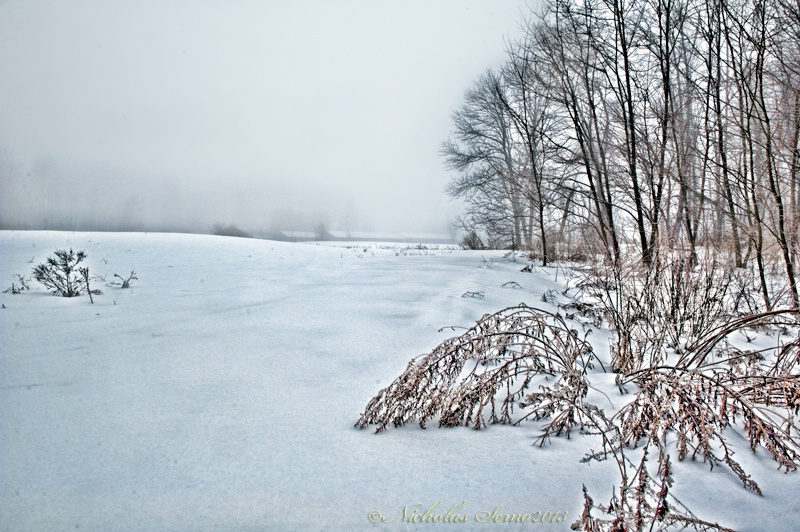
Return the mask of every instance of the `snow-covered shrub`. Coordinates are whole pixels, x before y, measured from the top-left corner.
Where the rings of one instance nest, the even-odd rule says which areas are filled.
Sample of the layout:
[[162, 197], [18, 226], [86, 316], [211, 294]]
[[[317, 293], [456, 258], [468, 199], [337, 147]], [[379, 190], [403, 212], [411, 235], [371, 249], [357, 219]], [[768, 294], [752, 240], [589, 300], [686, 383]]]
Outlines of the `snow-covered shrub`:
[[637, 383], [640, 389], [635, 399], [620, 411], [623, 442], [634, 444], [643, 439], [663, 441], [667, 432], [676, 433], [680, 461], [690, 454], [693, 458], [699, 455], [711, 464], [723, 463], [729, 465], [747, 488], [760, 493], [758, 486], [745, 475], [741, 467], [733, 459], [722, 431], [740, 419], [747, 434], [749, 446], [754, 450], [759, 446], [766, 448], [781, 469], [796, 470], [800, 462], [800, 444], [791, 414], [800, 410], [800, 339], [795, 337], [766, 349], [746, 352], [733, 347], [726, 341], [730, 335], [748, 328], [769, 326], [773, 329], [796, 325], [800, 310], [784, 310], [749, 316], [734, 320], [715, 330], [689, 347], [685, 353], [672, 364], [642, 370], [628, 377], [627, 381]]
[[[370, 400], [355, 426], [362, 428], [376, 424], [377, 432], [416, 421], [424, 428], [428, 421], [438, 419], [439, 427], [470, 426], [479, 429], [490, 423], [518, 424], [525, 420], [545, 420], [538, 444], [580, 428], [580, 433], [601, 437], [601, 449], [589, 451], [583, 461], [615, 460], [620, 476], [608, 506], [596, 505], [584, 488], [584, 512], [572, 529], [590, 531], [666, 530], [677, 527], [701, 530], [729, 530], [717, 524], [700, 519], [671, 495], [673, 460], [697, 459], [729, 468], [747, 489], [762, 494], [758, 485], [735, 459], [728, 429], [739, 425], [748, 447], [765, 449], [782, 470], [795, 471], [800, 465], [800, 441], [795, 417], [800, 410], [800, 339], [797, 334], [800, 310], [792, 309], [740, 317], [714, 318], [714, 323], [723, 322], [688, 342], [680, 354], [617, 376], [616, 381], [622, 394], [635, 387], [635, 396], [611, 416], [585, 399], [591, 385], [587, 371], [597, 359], [590, 345], [569, 327], [562, 316], [522, 305], [485, 316], [460, 336], [445, 341], [428, 354], [411, 360], [402, 374]], [[731, 347], [728, 338], [754, 328], [790, 333], [788, 342], [780, 337], [773, 348], [747, 352]], [[655, 470], [648, 463], [653, 450], [658, 452]], [[592, 516], [592, 508], [599, 508], [604, 516]], [[643, 360], [643, 355], [634, 353], [634, 360]]]
[[[619, 486], [619, 496], [616, 489], [612, 493], [608, 505], [595, 504], [584, 484], [583, 489], [584, 506], [580, 519], [571, 525], [571, 529], [589, 532], [615, 532], [685, 530], [728, 532], [735, 532], [717, 523], [703, 520], [694, 515], [690, 509], [669, 494], [674, 481], [670, 456], [659, 449], [655, 477], [648, 469], [649, 449], [645, 446], [638, 464], [632, 461], [622, 452], [613, 454], [623, 478]], [[604, 515], [596, 516], [591, 513], [596, 508]]]
[[735, 317], [750, 314], [755, 306], [751, 281], [748, 270], [737, 269], [721, 260], [712, 252], [697, 262], [678, 255], [662, 255], [649, 267], [637, 262], [618, 264], [597, 264], [581, 269], [582, 278], [577, 285], [580, 293], [578, 299], [586, 314], [594, 318], [602, 316], [616, 336], [613, 352], [612, 365], [616, 371], [627, 374], [645, 367], [656, 366], [664, 360], [667, 348], [681, 349], [716, 327]]
[[[743, 351], [733, 348], [728, 342], [729, 336], [751, 328], [769, 327], [773, 330], [795, 330], [800, 319], [800, 309], [764, 313], [731, 320], [692, 344], [673, 364], [644, 369], [629, 376], [620, 385], [635, 383], [639, 390], [632, 401], [618, 411], [611, 422], [598, 426], [603, 436], [603, 449], [587, 456], [586, 460], [615, 459], [620, 473], [620, 483], [607, 506], [596, 506], [609, 517], [600, 518], [590, 515], [594, 502], [584, 488], [584, 510], [581, 520], [572, 527], [577, 530], [608, 531], [621, 530], [666, 529], [671, 526], [691, 527], [700, 530], [728, 530], [718, 525], [700, 520], [674, 500], [668, 501], [666, 495], [672, 484], [670, 449], [674, 449], [678, 460], [702, 458], [712, 468], [718, 465], [727, 466], [739, 479], [745, 488], [761, 495], [760, 488], [734, 457], [733, 437], [726, 430], [739, 424], [748, 447], [754, 452], [759, 448], [766, 450], [781, 470], [796, 471], [800, 463], [800, 439], [795, 416], [800, 409], [800, 340], [795, 332], [788, 342], [777, 341], [775, 346], [757, 351]], [[649, 449], [658, 450], [657, 479], [647, 470]], [[640, 448], [638, 462], [630, 459]]]
[[[588, 391], [585, 375], [595, 358], [590, 345], [565, 323], [561, 316], [520, 305], [484, 317], [464, 334], [446, 341], [428, 354], [412, 360], [403, 374], [371, 400], [356, 424], [359, 428], [377, 424], [377, 431], [382, 431], [391, 424], [397, 427], [416, 420], [423, 428], [431, 419], [438, 419], [439, 426], [447, 427], [462, 425], [480, 428], [489, 423], [517, 423], [531, 417], [540, 418], [558, 413], [548, 431], [557, 434], [567, 431], [587, 413], [583, 411], [583, 399]], [[530, 393], [529, 389], [540, 383], [540, 392]], [[558, 377], [552, 385], [544, 377]]]
[[89, 267], [78, 267], [88, 256], [82, 251], [75, 253], [71, 248], [69, 251], [59, 250], [54, 251], [55, 257], [48, 257], [45, 263], [37, 265], [33, 271], [34, 278], [55, 294], [64, 297], [75, 297], [85, 293], [91, 294], [99, 291], [92, 291], [89, 284]]

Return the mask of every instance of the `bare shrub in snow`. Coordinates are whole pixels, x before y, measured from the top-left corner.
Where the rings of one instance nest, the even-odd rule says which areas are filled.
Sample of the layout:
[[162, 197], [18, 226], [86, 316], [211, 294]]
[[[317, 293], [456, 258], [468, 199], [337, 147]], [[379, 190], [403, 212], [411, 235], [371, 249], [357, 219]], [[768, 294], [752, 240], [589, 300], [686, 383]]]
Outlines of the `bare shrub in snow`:
[[[619, 497], [616, 488], [613, 492], [608, 505], [595, 504], [587, 489], [583, 487], [584, 506], [580, 519], [571, 525], [571, 530], [581, 530], [589, 532], [621, 532], [649, 530], [687, 530], [733, 532], [733, 530], [712, 522], [700, 519], [688, 508], [669, 494], [674, 481], [672, 472], [670, 455], [659, 450], [657, 461], [657, 471], [654, 476], [648, 469], [648, 449], [645, 448], [638, 463], [631, 462], [623, 452], [613, 454], [623, 479], [619, 486]], [[595, 507], [604, 515], [596, 516], [591, 513]], [[628, 480], [628, 469], [631, 475]]]
[[578, 284], [582, 313], [594, 319], [601, 315], [616, 335], [616, 341], [612, 349], [612, 365], [616, 371], [626, 374], [662, 363], [669, 347], [679, 350], [712, 329], [732, 318], [757, 309], [749, 272], [724, 263], [713, 253], [696, 263], [683, 256], [661, 256], [649, 267], [636, 262], [621, 264], [617, 266], [597, 264], [582, 270], [583, 277]]
[[469, 231], [462, 240], [461, 244], [463, 248], [470, 250], [482, 250], [486, 249], [486, 246], [478, 234], [474, 231]]
[[[360, 429], [375, 424], [379, 433], [390, 425], [402, 426], [415, 420], [423, 427], [432, 419], [438, 419], [439, 426], [448, 427], [462, 425], [480, 428], [488, 423], [518, 423], [524, 419], [549, 414], [556, 410], [563, 413], [563, 420], [553, 424], [552, 432], [559, 433], [569, 429], [579, 416], [580, 404], [587, 391], [585, 373], [594, 358], [590, 345], [565, 323], [560, 316], [520, 305], [484, 317], [462, 335], [446, 341], [428, 354], [412, 360], [403, 374], [371, 400], [356, 424]], [[519, 403], [540, 376], [557, 377], [554, 385], [542, 386], [543, 393], [528, 396], [525, 403]]]
[[462, 298], [467, 298], [484, 299], [485, 295], [484, 292], [480, 291], [476, 292], [472, 291], [468, 291], [461, 295]]
[[800, 463], [800, 440], [796, 434], [792, 413], [800, 410], [800, 373], [797, 362], [800, 357], [800, 339], [795, 338], [788, 343], [756, 351], [742, 351], [732, 347], [725, 341], [729, 335], [746, 327], [791, 324], [791, 316], [800, 317], [800, 310], [785, 310], [750, 316], [729, 323], [700, 340], [674, 364], [645, 369], [628, 377], [628, 381], [637, 383], [641, 387], [635, 399], [618, 413], [622, 430], [622, 443], [636, 444], [643, 439], [654, 442], [665, 441], [668, 432], [677, 435], [678, 459], [700, 456], [712, 465], [725, 463], [737, 474], [745, 487], [761, 494], [758, 485], [749, 478], [734, 459], [723, 431], [740, 419], [752, 451], [760, 446], [766, 449], [782, 469], [793, 472]]
[[[586, 399], [590, 385], [587, 372], [597, 360], [590, 345], [558, 315], [521, 305], [486, 316], [460, 336], [445, 341], [428, 354], [412, 360], [402, 375], [372, 398], [355, 426], [362, 428], [376, 424], [376, 432], [417, 421], [423, 429], [428, 421], [438, 419], [439, 427], [470, 426], [478, 430], [490, 423], [518, 424], [525, 420], [545, 420], [538, 442], [541, 446], [554, 436], [569, 435], [575, 430], [600, 437], [602, 449], [589, 452], [583, 461], [613, 459], [618, 467], [619, 479], [608, 506], [596, 505], [584, 489], [584, 514], [572, 528], [589, 531], [660, 530], [677, 527], [711, 530], [729, 530], [699, 518], [669, 494], [673, 481], [671, 460], [698, 459], [729, 468], [748, 490], [761, 494], [761, 489], [736, 459], [726, 430], [739, 424], [750, 450], [765, 449], [781, 470], [795, 471], [800, 463], [800, 441], [794, 416], [800, 411], [800, 339], [795, 336], [768, 349], [747, 352], [734, 349], [727, 340], [731, 335], [755, 328], [794, 332], [800, 319], [800, 309], [776, 311], [742, 317], [713, 318], [721, 324], [690, 340], [680, 354], [652, 360], [652, 364], [616, 377], [618, 386], [624, 394], [627, 386], [636, 386], [635, 398], [611, 416]], [[656, 468], [649, 466], [649, 456], [657, 450]], [[593, 516], [591, 510], [596, 507], [606, 514], [602, 517]], [[634, 354], [634, 360], [644, 360], [642, 354]]]
[[119, 279], [119, 281], [113, 280], [108, 283], [111, 286], [117, 286], [123, 289], [130, 288], [131, 282], [138, 279], [135, 273], [132, 269], [127, 278], [125, 278], [115, 273], [114, 276], [115, 279]]
[[21, 275], [17, 274], [18, 284], [13, 282], [10, 287], [3, 291], [3, 293], [9, 293], [15, 295], [21, 294], [24, 290], [25, 291], [29, 290], [28, 280]]
[[75, 253], [71, 248], [69, 251], [59, 250], [54, 251], [55, 257], [48, 257], [45, 263], [40, 264], [34, 268], [33, 273], [34, 278], [57, 295], [64, 297], [75, 297], [84, 293], [93, 294], [101, 293], [96, 290], [92, 291], [89, 284], [89, 268], [79, 266], [88, 256], [82, 251]]
[[[573, 525], [574, 529], [606, 531], [621, 530], [643, 530], [645, 525], [661, 530], [673, 526], [691, 527], [700, 530], [727, 530], [716, 524], [698, 519], [679, 503], [666, 497], [672, 482], [669, 447], [674, 445], [678, 460], [702, 458], [712, 468], [716, 465], [726, 465], [739, 479], [745, 488], [762, 496], [761, 489], [734, 457], [734, 450], [724, 429], [735, 426], [738, 419], [750, 450], [765, 449], [781, 470], [795, 471], [800, 464], [800, 442], [794, 417], [800, 408], [800, 337], [767, 349], [745, 352], [732, 348], [726, 341], [729, 336], [746, 328], [770, 326], [779, 329], [797, 324], [800, 314], [797, 309], [764, 313], [733, 320], [712, 331], [696, 342], [673, 364], [647, 368], [629, 376], [626, 383], [634, 382], [640, 387], [634, 400], [618, 411], [605, 427], [598, 423], [597, 428], [603, 436], [603, 450], [588, 454], [585, 460], [615, 459], [620, 473], [620, 483], [608, 506], [597, 506], [610, 518], [598, 518], [591, 515], [593, 501], [584, 488], [585, 507], [581, 520]], [[658, 450], [657, 468], [660, 479], [654, 478], [647, 469], [649, 449]], [[629, 459], [636, 449], [641, 449], [639, 462]]]

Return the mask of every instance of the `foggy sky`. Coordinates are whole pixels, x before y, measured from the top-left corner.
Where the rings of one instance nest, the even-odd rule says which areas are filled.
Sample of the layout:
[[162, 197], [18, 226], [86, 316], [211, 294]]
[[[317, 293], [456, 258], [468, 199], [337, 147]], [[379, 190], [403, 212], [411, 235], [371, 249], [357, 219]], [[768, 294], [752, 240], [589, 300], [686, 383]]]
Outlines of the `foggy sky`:
[[519, 35], [520, 20], [529, 11], [525, 0], [259, 0], [136, 0], [0, 0], [0, 225], [34, 227], [56, 223], [74, 227], [103, 226], [204, 229], [217, 222], [232, 223], [243, 229], [291, 228], [323, 222], [332, 229], [444, 231], [460, 209], [442, 193], [449, 177], [437, 152], [451, 130], [450, 114], [460, 105], [465, 91], [481, 73], [504, 62], [506, 39]]

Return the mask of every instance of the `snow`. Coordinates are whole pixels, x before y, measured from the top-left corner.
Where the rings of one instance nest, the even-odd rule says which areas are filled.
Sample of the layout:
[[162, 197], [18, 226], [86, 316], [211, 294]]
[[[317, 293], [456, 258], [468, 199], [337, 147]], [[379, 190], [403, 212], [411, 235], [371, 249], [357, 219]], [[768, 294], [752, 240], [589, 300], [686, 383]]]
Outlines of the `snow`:
[[379, 243], [382, 242], [402, 242], [412, 244], [421, 244], [436, 243], [451, 244], [455, 241], [453, 235], [445, 233], [387, 233], [356, 231], [338, 231], [332, 230], [327, 233], [335, 239], [345, 241], [358, 241]]
[[[617, 480], [613, 463], [579, 463], [591, 444], [588, 437], [557, 438], [542, 449], [533, 445], [539, 425], [493, 426], [483, 430], [406, 427], [377, 434], [353, 426], [369, 399], [402, 372], [409, 360], [459, 332], [441, 327], [467, 327], [484, 314], [523, 302], [555, 311], [540, 299], [547, 290], [564, 290], [564, 269], [535, 268], [533, 273], [519, 272], [526, 262], [502, 252], [429, 247], [423, 250], [386, 245], [345, 247], [195, 235], [34, 232], [0, 232], [0, 288], [4, 289], [58, 249], [86, 250], [91, 273], [111, 278], [134, 270], [139, 278], [128, 290], [96, 284], [103, 295], [68, 299], [54, 297], [32, 280], [30, 292], [0, 298], [0, 474], [0, 530], [351, 530], [458, 529], [565, 530], [581, 515], [583, 483], [597, 502], [606, 503]], [[700, 517], [740, 530], [790, 530], [800, 514], [796, 474], [778, 472], [761, 450], [753, 457], [743, 444], [737, 456], [765, 492], [763, 498], [744, 490], [730, 471], [698, 462], [676, 463], [674, 494]], [[568, 512], [562, 523], [476, 523], [475, 518], [494, 513]], [[597, 405], [610, 409], [624, 404], [611, 375], [597, 374], [591, 378]], [[423, 514], [431, 507], [430, 515], [467, 515], [468, 523], [409, 523], [402, 516]], [[598, 351], [608, 351], [609, 332], [595, 330], [589, 337]], [[371, 523], [376, 511], [392, 522]], [[461, 297], [468, 292], [483, 292], [484, 298]], [[502, 288], [513, 280], [521, 288]]]

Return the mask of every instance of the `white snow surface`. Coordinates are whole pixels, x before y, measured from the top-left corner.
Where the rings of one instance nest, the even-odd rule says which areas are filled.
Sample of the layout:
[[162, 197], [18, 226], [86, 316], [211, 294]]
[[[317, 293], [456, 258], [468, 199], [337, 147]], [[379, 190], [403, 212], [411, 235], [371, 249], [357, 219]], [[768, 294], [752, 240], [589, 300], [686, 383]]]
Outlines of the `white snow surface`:
[[[34, 280], [22, 295], [0, 294], [0, 497], [0, 530], [192, 531], [197, 530], [566, 530], [581, 515], [583, 483], [597, 502], [607, 503], [617, 479], [614, 464], [579, 461], [597, 442], [576, 433], [542, 448], [533, 445], [541, 425], [531, 422], [517, 427], [493, 425], [483, 430], [405, 427], [378, 433], [353, 427], [368, 400], [403, 372], [409, 360], [459, 332], [446, 326], [470, 327], [481, 315], [522, 303], [555, 311], [540, 299], [546, 290], [563, 290], [564, 269], [537, 267], [533, 273], [520, 272], [526, 262], [495, 252], [367, 244], [345, 247], [195, 235], [0, 231], [0, 290], [60, 249], [85, 250], [92, 273], [107, 278], [135, 271], [139, 279], [127, 290], [94, 283], [103, 295], [66, 299], [53, 296]], [[744, 490], [729, 469], [691, 461], [675, 464], [674, 494], [700, 517], [740, 530], [793, 530], [800, 515], [797, 474], [779, 472], [762, 449], [755, 456], [742, 444], [737, 457], [765, 492], [763, 498]], [[475, 516], [498, 509], [499, 513], [568, 512], [563, 523], [478, 523]], [[613, 376], [598, 371], [590, 377], [598, 405], [612, 412], [627, 400], [613, 386]], [[403, 522], [402, 514], [421, 514], [433, 506], [429, 515], [464, 514], [467, 523]], [[609, 332], [596, 329], [588, 338], [607, 359]], [[371, 523], [370, 512], [379, 512], [392, 522]], [[483, 292], [483, 298], [461, 296], [468, 292]], [[522, 288], [502, 288], [512, 280]]]

